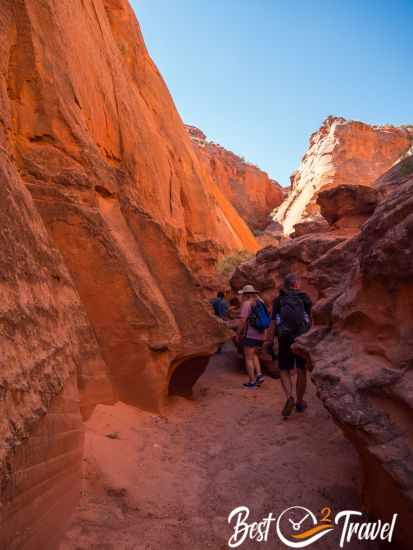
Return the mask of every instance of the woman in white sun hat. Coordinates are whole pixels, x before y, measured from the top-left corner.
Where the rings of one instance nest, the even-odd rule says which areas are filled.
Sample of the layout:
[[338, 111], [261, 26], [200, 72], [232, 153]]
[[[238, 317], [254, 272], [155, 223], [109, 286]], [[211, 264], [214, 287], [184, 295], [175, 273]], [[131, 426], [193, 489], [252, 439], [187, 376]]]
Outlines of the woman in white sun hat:
[[264, 302], [260, 297], [257, 289], [252, 285], [247, 284], [239, 292], [242, 298], [242, 304], [240, 314], [241, 321], [238, 333], [238, 339], [244, 352], [246, 369], [250, 380], [242, 385], [246, 388], [254, 389], [264, 382], [264, 377], [261, 371], [261, 367], [258, 354], [262, 347], [266, 336], [266, 329], [270, 323], [270, 318]]

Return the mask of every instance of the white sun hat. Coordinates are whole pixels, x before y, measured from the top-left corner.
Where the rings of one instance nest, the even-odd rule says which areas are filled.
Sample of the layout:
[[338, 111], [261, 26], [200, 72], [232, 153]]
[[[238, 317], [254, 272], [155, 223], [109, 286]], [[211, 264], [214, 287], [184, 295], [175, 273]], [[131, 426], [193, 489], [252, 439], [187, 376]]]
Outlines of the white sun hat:
[[242, 289], [238, 291], [238, 294], [257, 294], [260, 292], [256, 289], [255, 289], [253, 285], [247, 284]]

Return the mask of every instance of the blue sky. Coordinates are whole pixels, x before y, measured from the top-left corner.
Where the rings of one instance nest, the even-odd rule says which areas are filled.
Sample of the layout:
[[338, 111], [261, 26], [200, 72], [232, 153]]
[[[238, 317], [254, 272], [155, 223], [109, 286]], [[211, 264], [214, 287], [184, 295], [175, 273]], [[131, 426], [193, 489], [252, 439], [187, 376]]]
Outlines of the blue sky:
[[289, 184], [289, 175], [298, 165], [307, 147], [310, 134], [318, 128], [325, 117], [332, 114], [376, 124], [413, 124], [413, 0], [188, 0], [132, 0], [149, 51], [166, 81], [184, 121], [199, 127], [213, 140], [256, 163], [284, 185]]

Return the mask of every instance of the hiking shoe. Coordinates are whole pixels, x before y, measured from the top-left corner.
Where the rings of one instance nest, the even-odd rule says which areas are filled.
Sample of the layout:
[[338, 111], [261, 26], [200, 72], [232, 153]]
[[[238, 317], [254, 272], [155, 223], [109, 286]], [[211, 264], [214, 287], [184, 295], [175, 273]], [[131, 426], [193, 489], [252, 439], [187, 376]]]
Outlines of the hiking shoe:
[[285, 417], [285, 418], [290, 416], [294, 409], [295, 403], [294, 399], [291, 397], [289, 398], [288, 398], [282, 411], [282, 416]]
[[250, 389], [255, 389], [257, 388], [257, 384], [254, 382], [250, 382], [246, 383], [243, 383], [243, 387]]
[[296, 411], [300, 413], [303, 413], [307, 407], [307, 403], [304, 401], [303, 401], [299, 403], [297, 401], [296, 406]]
[[256, 382], [255, 380], [256, 385], [260, 386], [265, 380], [265, 378], [263, 374], [259, 374], [256, 378]]

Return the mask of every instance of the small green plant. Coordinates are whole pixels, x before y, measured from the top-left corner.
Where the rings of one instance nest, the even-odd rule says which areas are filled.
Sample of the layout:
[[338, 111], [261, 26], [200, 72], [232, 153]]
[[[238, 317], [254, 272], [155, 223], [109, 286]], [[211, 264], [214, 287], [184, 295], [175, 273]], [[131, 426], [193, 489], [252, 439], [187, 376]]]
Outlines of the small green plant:
[[240, 264], [249, 260], [255, 255], [249, 251], [243, 250], [234, 253], [223, 258], [221, 260], [218, 264], [217, 268], [219, 273], [225, 278], [229, 279], [235, 270]]
[[400, 175], [403, 177], [408, 176], [413, 173], [413, 155], [408, 157], [401, 161], [400, 166]]

